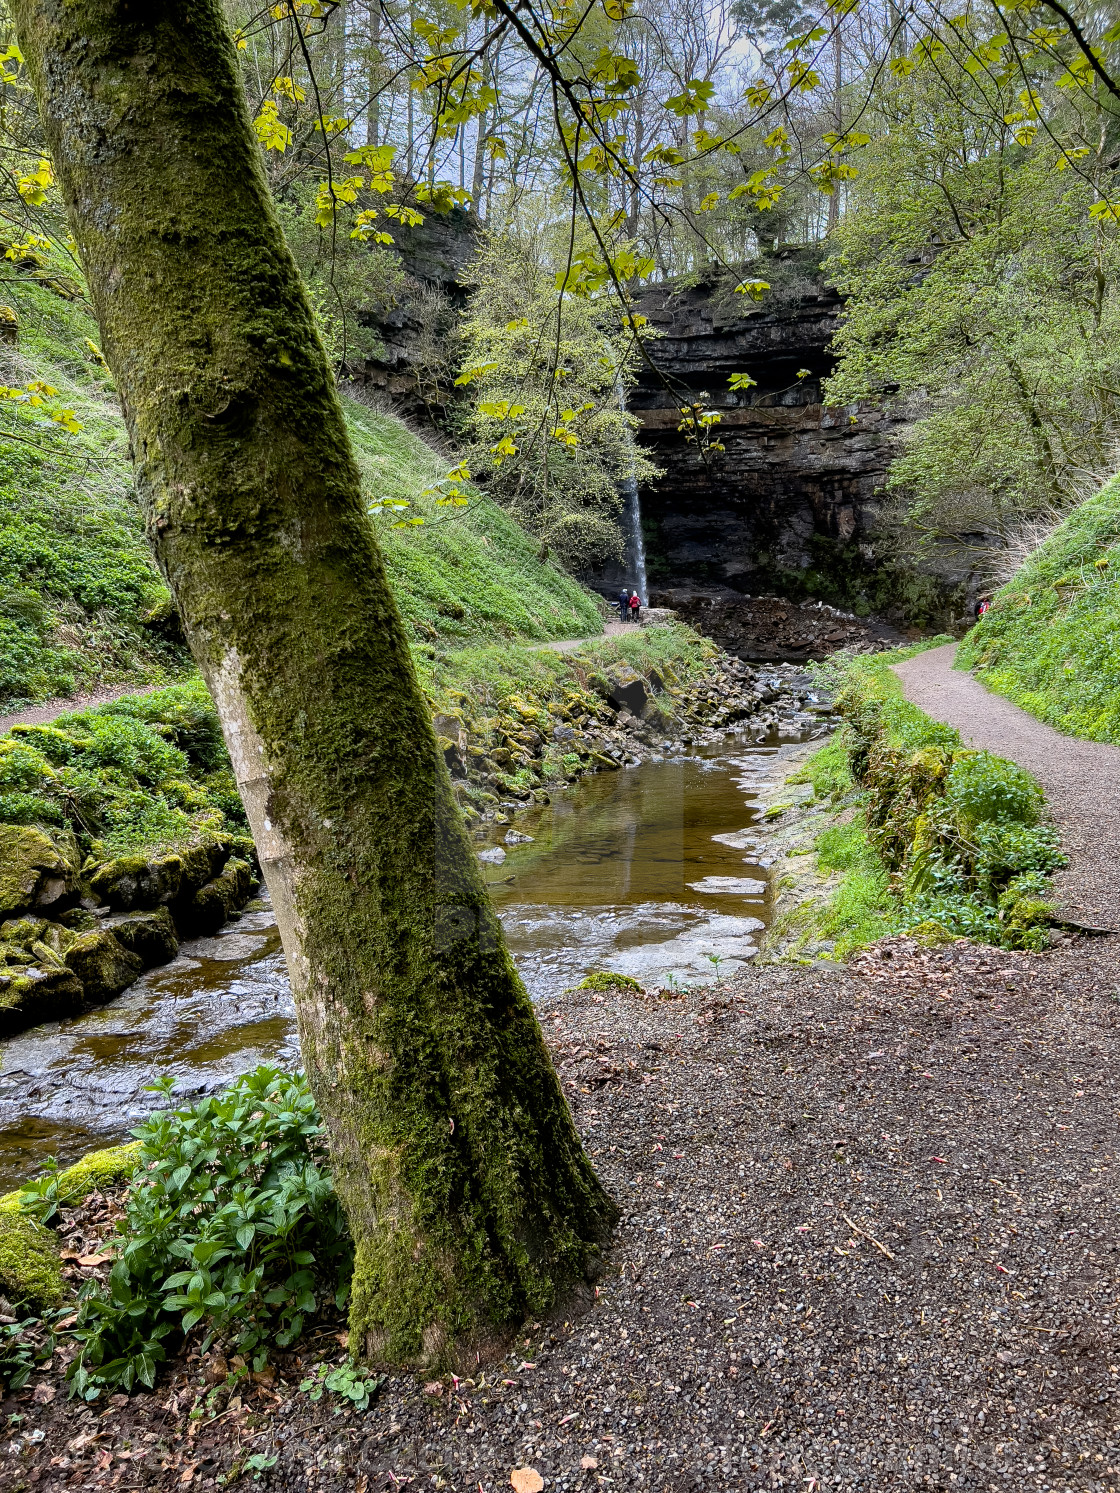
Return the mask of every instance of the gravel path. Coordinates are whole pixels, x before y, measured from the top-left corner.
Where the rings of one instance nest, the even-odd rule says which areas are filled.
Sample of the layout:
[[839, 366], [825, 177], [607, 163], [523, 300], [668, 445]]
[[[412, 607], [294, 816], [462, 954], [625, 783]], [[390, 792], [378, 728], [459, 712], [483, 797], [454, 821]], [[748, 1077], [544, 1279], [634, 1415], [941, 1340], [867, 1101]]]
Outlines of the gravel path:
[[1054, 877], [1055, 900], [1061, 914], [1076, 924], [1115, 930], [1120, 928], [1120, 748], [1063, 735], [986, 688], [969, 674], [953, 669], [955, 643], [927, 651], [895, 667], [907, 698], [932, 717], [956, 727], [966, 742], [1010, 759], [1030, 771], [1042, 786], [1071, 865]]
[[[1036, 956], [961, 943], [932, 951], [900, 938], [874, 948], [853, 968], [760, 967], [679, 1000], [578, 996], [546, 1021], [547, 1035], [581, 1132], [622, 1212], [608, 1271], [590, 1298], [518, 1337], [505, 1361], [469, 1367], [458, 1383], [392, 1379], [364, 1415], [295, 1392], [315, 1353], [281, 1363], [280, 1379], [208, 1387], [205, 1363], [171, 1364], [152, 1393], [88, 1408], [66, 1398], [55, 1367], [3, 1404], [13, 1449], [0, 1463], [0, 1488], [215, 1488], [231, 1463], [253, 1454], [278, 1460], [260, 1475], [260, 1493], [376, 1493], [399, 1488], [508, 1493], [515, 1469], [534, 1469], [511, 1485], [527, 1489], [799, 1490], [803, 1493], [883, 1493], [887, 1489], [1116, 1493], [1120, 1486], [1120, 1302], [1118, 1298], [1120, 938], [1082, 938]], [[319, 1337], [336, 1363], [343, 1356], [328, 1322]]]

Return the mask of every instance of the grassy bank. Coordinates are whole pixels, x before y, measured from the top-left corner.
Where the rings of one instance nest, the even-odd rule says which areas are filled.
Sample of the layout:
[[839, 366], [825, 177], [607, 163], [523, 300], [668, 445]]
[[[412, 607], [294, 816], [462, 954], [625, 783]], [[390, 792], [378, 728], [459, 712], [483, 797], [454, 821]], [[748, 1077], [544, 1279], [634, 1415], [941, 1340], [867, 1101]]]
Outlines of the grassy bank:
[[[82, 299], [70, 299], [28, 276], [13, 275], [4, 286], [4, 299], [18, 317], [18, 343], [0, 343], [0, 382], [21, 396], [3, 401], [0, 425], [0, 708], [123, 683], [158, 683], [182, 677], [190, 666], [167, 592], [148, 551], [113, 380], [98, 351], [98, 330]], [[375, 517], [391, 579], [411, 637], [417, 645], [587, 636], [601, 630], [599, 603], [538, 551], [538, 546], [496, 504], [467, 486], [467, 506], [441, 506], [434, 494], [450, 463], [397, 420], [344, 397], [344, 407], [365, 490], [373, 505], [388, 497], [405, 507], [380, 510]]]
[[798, 950], [824, 941], [838, 958], [892, 932], [917, 931], [934, 938], [967, 937], [1009, 948], [1042, 948], [1052, 913], [1046, 898], [1048, 875], [1062, 863], [1055, 831], [1043, 823], [1043, 794], [1031, 776], [1007, 760], [963, 747], [957, 731], [931, 719], [905, 699], [891, 665], [931, 645], [925, 645], [847, 661], [838, 675], [837, 707], [846, 722], [841, 735], [815, 755], [793, 781], [810, 783], [816, 802], [828, 802], [834, 818], [813, 840], [817, 873], [831, 880], [827, 897], [805, 900], [787, 916], [786, 934]]
[[956, 665], [972, 669], [986, 685], [1062, 731], [1097, 741], [1120, 742], [1120, 478], [1114, 479], [1078, 507], [1029, 558], [1010, 583], [997, 592], [990, 610], [961, 644]]

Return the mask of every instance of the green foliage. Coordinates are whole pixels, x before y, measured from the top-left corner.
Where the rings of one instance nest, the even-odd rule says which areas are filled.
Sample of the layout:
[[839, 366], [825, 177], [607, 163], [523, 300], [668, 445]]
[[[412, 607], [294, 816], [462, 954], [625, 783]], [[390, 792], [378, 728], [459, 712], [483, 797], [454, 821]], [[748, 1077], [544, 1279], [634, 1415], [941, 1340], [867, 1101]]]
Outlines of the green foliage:
[[145, 623], [150, 612], [168, 598], [146, 544], [127, 454], [127, 440], [112, 381], [96, 350], [97, 325], [82, 304], [62, 299], [39, 284], [11, 275], [4, 295], [20, 319], [18, 347], [0, 344], [0, 382], [43, 380], [58, 389], [59, 399], [75, 412], [81, 428], [74, 434], [43, 428], [42, 412], [31, 406], [6, 406], [0, 429], [0, 702], [22, 701], [103, 685], [123, 678], [159, 680], [179, 672], [186, 663], [185, 649]]
[[983, 750], [956, 757], [945, 784], [945, 799], [964, 829], [975, 829], [986, 823], [1001, 825], [1011, 823], [1030, 826], [1038, 824], [1043, 800], [1039, 785], [1028, 773], [1014, 764]]
[[19, 1320], [0, 1324], [0, 1383], [9, 1395], [26, 1386], [32, 1372], [52, 1358], [57, 1344], [56, 1324], [63, 1317], [72, 1313], [69, 1306], [48, 1308], [40, 1315], [32, 1315]]
[[[965, 750], [955, 730], [933, 721], [905, 699], [890, 665], [919, 651], [928, 644], [839, 664], [842, 674], [838, 705], [848, 722], [841, 740], [856, 792], [854, 816], [823, 831], [815, 843], [820, 870], [843, 872], [841, 886], [815, 924], [815, 934], [835, 939], [839, 955], [892, 931], [915, 928], [977, 939], [1012, 948], [1041, 948], [1051, 916], [1044, 896], [1048, 874], [1065, 863], [1053, 828], [1039, 823], [1044, 804], [1037, 782], [1015, 764], [981, 751]], [[837, 774], [826, 758], [816, 769], [826, 786]], [[812, 758], [803, 773], [811, 778], [815, 764]]]
[[424, 525], [395, 529], [387, 517], [376, 520], [386, 567], [409, 632], [416, 642], [461, 644], [507, 638], [567, 638], [602, 631], [597, 601], [559, 567], [539, 557], [539, 546], [490, 498], [474, 491], [466, 508], [443, 510], [429, 494], [446, 470], [446, 462], [394, 417], [377, 414], [351, 398], [344, 401], [353, 447], [372, 503], [386, 496], [408, 503], [406, 515], [423, 517]]
[[[1120, 421], [1120, 237], [1115, 216], [1094, 210], [1113, 189], [1110, 134], [1096, 123], [1097, 102], [1078, 88], [1051, 97], [1049, 128], [1040, 128], [1015, 71], [967, 67], [981, 22], [970, 16], [939, 28], [943, 60], [884, 82], [869, 113], [873, 138], [863, 151], [827, 269], [846, 298], [845, 317], [835, 341], [841, 360], [827, 387], [829, 400], [843, 406], [865, 399], [886, 403], [908, 420], [889, 476], [902, 548], [919, 551], [945, 537], [971, 539], [1016, 527], [1022, 518], [1068, 504], [1089, 470], [1108, 470]], [[1073, 157], [1059, 141], [1080, 137]]]
[[1120, 743], [1120, 479], [1113, 479], [1071, 512], [996, 595], [991, 608], [967, 636], [957, 652], [957, 667], [971, 668], [986, 685], [1063, 732], [1093, 740]]
[[[325, 1392], [332, 1394], [349, 1403], [357, 1410], [366, 1410], [387, 1376], [383, 1375], [371, 1376], [359, 1367], [349, 1362], [331, 1368], [325, 1364], [317, 1365], [312, 1375], [300, 1382], [300, 1391], [307, 1393], [312, 1402], [320, 1400]], [[335, 1414], [340, 1413], [341, 1407], [337, 1407]]]
[[13, 727], [0, 741], [0, 822], [71, 828], [83, 850], [110, 853], [190, 842], [203, 830], [246, 835], [247, 827], [214, 707], [200, 678], [144, 695], [127, 696], [94, 709], [62, 714], [50, 725]]
[[834, 738], [812, 755], [800, 770], [786, 779], [787, 783], [794, 785], [808, 783], [812, 785], [814, 798], [818, 800], [828, 799], [837, 803], [853, 786], [846, 750], [839, 738]]
[[41, 1175], [26, 1184], [17, 1192], [0, 1199], [0, 1206], [15, 1205], [27, 1214], [32, 1214], [43, 1224], [51, 1224], [59, 1208], [80, 1200], [130, 1177], [136, 1166], [140, 1147], [134, 1142], [90, 1153], [66, 1169], [60, 1169], [55, 1158], [49, 1158]]
[[[322, 1127], [306, 1080], [262, 1066], [224, 1092], [185, 1109], [160, 1112], [133, 1132], [140, 1143], [137, 1172], [128, 1191], [125, 1216], [110, 1242], [117, 1255], [107, 1286], [93, 1283], [84, 1288], [75, 1336], [82, 1346], [69, 1371], [76, 1394], [91, 1400], [108, 1388], [152, 1385], [169, 1335], [197, 1330], [232, 1341], [259, 1371], [267, 1360], [269, 1345], [290, 1346], [325, 1299], [341, 1305], [353, 1261], [344, 1217], [327, 1170]], [[155, 1087], [169, 1094], [174, 1082], [168, 1078]]]
[[620, 332], [602, 300], [579, 296], [557, 297], [554, 278], [531, 250], [508, 239], [489, 236], [474, 265], [475, 290], [463, 329], [463, 373], [458, 381], [469, 390], [463, 429], [470, 443], [469, 462], [495, 498], [523, 525], [569, 564], [618, 555], [622, 551], [620, 483], [651, 480], [657, 471], [632, 436], [637, 423], [619, 408], [619, 390], [631, 381], [640, 354], [634, 333]]

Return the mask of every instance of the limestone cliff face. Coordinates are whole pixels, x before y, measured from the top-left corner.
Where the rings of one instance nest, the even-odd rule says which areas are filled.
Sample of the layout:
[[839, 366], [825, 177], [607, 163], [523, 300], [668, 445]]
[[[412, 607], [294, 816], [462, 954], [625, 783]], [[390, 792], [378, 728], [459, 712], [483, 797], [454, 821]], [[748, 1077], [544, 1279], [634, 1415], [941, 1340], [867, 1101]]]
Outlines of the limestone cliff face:
[[[826, 410], [821, 404], [821, 382], [834, 364], [829, 348], [841, 309], [839, 297], [815, 279], [800, 274], [757, 304], [707, 283], [683, 291], [666, 285], [649, 290], [637, 306], [660, 336], [650, 344], [651, 361], [629, 403], [643, 423], [639, 439], [652, 450], [666, 477], [641, 495], [651, 590], [728, 589], [858, 598], [874, 568], [875, 493], [889, 464], [888, 418], [877, 411]], [[696, 398], [722, 415], [715, 434], [726, 449], [704, 456], [679, 432], [680, 407]], [[728, 381], [735, 373], [748, 373], [756, 385], [745, 392], [733, 392]]]

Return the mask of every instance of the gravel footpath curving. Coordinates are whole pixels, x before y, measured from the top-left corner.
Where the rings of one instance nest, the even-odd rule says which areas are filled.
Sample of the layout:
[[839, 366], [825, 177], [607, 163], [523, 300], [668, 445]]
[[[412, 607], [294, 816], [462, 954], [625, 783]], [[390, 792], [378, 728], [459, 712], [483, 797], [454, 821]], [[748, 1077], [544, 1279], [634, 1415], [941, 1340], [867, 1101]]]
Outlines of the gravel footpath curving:
[[907, 698], [931, 717], [955, 727], [967, 743], [1012, 760], [1033, 774], [1042, 786], [1071, 865], [1054, 877], [1055, 903], [1068, 921], [1093, 928], [1120, 929], [1120, 747], [1064, 735], [988, 689], [969, 674], [952, 669], [956, 643], [927, 651], [894, 667]]
[[[675, 1001], [579, 993], [544, 1010], [546, 1033], [581, 1134], [623, 1214], [598, 1291], [518, 1335], [503, 1361], [464, 1365], [460, 1380], [392, 1377], [365, 1415], [297, 1391], [318, 1356], [342, 1363], [341, 1323], [326, 1322], [272, 1373], [224, 1382], [226, 1364], [173, 1357], [154, 1390], [87, 1407], [67, 1397], [61, 1369], [72, 1345], [0, 1406], [12, 1450], [0, 1455], [0, 1490], [53, 1493], [74, 1489], [216, 1490], [251, 1453], [275, 1463], [235, 1486], [267, 1493], [508, 1493], [511, 1487], [548, 1493], [771, 1493], [990, 1493], [1116, 1493], [1120, 1486], [1119, 1124], [1115, 1073], [1120, 1062], [1119, 939], [1080, 937], [1039, 955], [958, 943], [940, 950], [893, 938], [846, 968], [762, 966]], [[95, 1245], [83, 1234], [69, 1248], [83, 1258]]]

